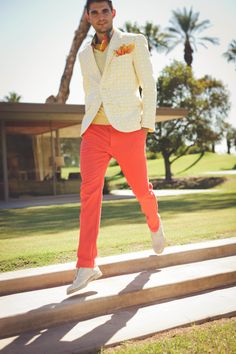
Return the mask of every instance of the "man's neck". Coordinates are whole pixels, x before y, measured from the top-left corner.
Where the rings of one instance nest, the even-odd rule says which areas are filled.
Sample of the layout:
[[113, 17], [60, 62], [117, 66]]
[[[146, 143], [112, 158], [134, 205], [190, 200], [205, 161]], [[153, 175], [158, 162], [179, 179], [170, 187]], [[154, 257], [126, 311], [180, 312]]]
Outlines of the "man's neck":
[[100, 32], [96, 32], [96, 36], [97, 36], [98, 43], [101, 43], [104, 38], [105, 33], [106, 34], [111, 36], [113, 31], [113, 27], [111, 27], [108, 31], [101, 33]]
[[97, 43], [99, 43], [99, 45], [102, 41], [104, 37], [105, 31], [104, 33], [96, 32], [97, 39]]

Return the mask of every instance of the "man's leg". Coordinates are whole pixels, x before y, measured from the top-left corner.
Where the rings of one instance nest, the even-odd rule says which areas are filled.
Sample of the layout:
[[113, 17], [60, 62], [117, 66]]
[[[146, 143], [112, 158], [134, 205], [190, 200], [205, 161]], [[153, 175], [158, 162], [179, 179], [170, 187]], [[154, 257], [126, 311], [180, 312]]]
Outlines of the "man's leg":
[[109, 149], [109, 130], [108, 126], [101, 126], [92, 124], [85, 133], [82, 138], [80, 153], [80, 167], [82, 180], [80, 194], [81, 200], [80, 223], [80, 236], [77, 254], [78, 258], [77, 264], [77, 268], [83, 267], [94, 268], [94, 261], [97, 255], [97, 239], [99, 231], [101, 212], [102, 194], [104, 182], [104, 178], [111, 156], [108, 151]]
[[153, 191], [153, 187], [148, 178], [146, 156], [145, 147], [146, 149], [146, 134], [144, 130], [141, 129], [130, 133], [116, 132], [113, 135], [113, 139], [112, 150], [126, 178], [128, 183], [132, 189], [141, 206], [141, 211], [145, 214], [147, 223], [149, 228], [152, 232], [156, 232], [159, 228], [160, 221], [158, 213], [158, 204]]

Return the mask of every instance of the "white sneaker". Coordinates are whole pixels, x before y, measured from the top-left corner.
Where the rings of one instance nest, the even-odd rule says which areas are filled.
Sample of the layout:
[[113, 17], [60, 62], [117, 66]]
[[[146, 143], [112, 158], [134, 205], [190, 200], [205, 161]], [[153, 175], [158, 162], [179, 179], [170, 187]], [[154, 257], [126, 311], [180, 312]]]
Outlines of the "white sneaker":
[[[152, 244], [152, 246], [155, 253], [159, 254], [163, 252], [165, 245], [165, 237], [163, 228], [161, 218], [160, 220], [160, 224], [159, 228], [156, 232], [152, 232], [151, 230]], [[159, 217], [160, 219], [160, 216]]]
[[87, 286], [87, 285], [90, 281], [95, 280], [101, 277], [102, 276], [102, 272], [100, 271], [99, 267], [94, 267], [96, 268], [77, 268], [76, 271], [75, 277], [73, 282], [72, 285], [67, 288], [67, 295], [71, 294]]

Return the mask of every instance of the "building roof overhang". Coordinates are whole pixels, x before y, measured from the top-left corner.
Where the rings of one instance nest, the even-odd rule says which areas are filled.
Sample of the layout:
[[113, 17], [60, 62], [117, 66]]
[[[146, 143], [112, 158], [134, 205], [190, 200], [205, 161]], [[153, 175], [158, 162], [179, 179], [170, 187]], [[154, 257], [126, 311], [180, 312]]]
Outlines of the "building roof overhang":
[[[23, 134], [41, 134], [49, 131], [52, 129], [58, 129], [78, 124], [81, 124], [85, 111], [85, 105], [65, 104], [32, 103], [22, 103], [0, 102], [0, 120], [4, 120], [7, 131], [12, 134], [14, 133]], [[188, 113], [186, 109], [180, 108], [160, 107], [156, 109], [156, 122], [162, 122], [171, 120], [184, 118]]]

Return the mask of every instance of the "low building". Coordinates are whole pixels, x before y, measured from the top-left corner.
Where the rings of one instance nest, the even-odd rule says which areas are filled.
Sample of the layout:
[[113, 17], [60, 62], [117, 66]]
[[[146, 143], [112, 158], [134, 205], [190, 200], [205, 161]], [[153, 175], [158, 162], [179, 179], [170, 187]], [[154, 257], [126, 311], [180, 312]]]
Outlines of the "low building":
[[[81, 139], [80, 134], [81, 124], [85, 109], [84, 105], [60, 104], [9, 103], [0, 102], [0, 127], [1, 131], [0, 138], [0, 200], [8, 201], [11, 198], [17, 198], [27, 196], [37, 196], [79, 193], [80, 182], [79, 156]], [[163, 121], [185, 117], [186, 113], [186, 109], [157, 108], [156, 115], [156, 121]]]

